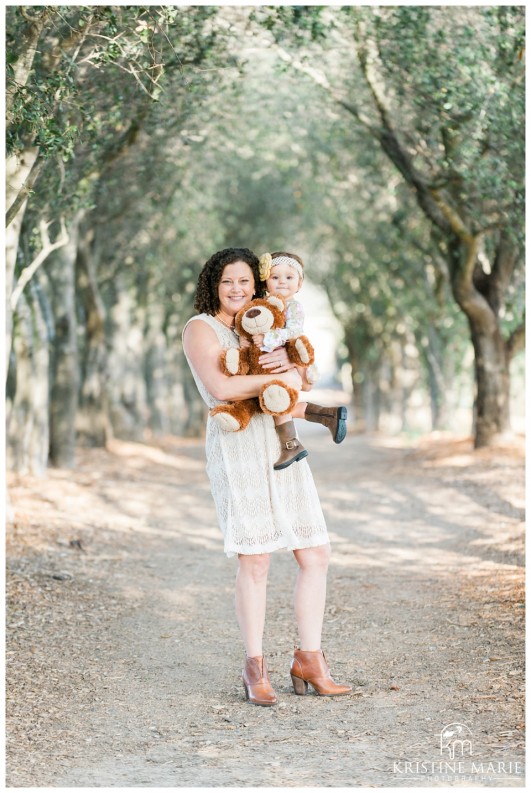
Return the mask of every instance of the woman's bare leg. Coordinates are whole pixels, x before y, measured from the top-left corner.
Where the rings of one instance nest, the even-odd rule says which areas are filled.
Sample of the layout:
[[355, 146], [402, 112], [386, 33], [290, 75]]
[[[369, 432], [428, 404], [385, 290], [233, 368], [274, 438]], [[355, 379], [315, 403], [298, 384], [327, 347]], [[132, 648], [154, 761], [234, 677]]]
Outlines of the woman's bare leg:
[[265, 623], [267, 580], [270, 558], [270, 554], [258, 554], [254, 555], [238, 555], [239, 562], [236, 578], [235, 598], [236, 614], [247, 656], [251, 658], [263, 655], [262, 642]]
[[312, 548], [300, 549], [293, 551], [299, 567], [295, 588], [294, 599], [295, 615], [297, 623], [301, 650], [312, 651], [321, 649], [321, 638], [326, 598], [327, 572], [330, 556], [330, 544]]

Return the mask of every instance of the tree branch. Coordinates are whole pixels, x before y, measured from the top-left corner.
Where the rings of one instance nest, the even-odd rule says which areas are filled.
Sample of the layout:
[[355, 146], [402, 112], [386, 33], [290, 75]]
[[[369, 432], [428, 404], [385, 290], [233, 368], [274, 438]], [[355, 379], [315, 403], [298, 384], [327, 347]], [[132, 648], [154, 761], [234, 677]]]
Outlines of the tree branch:
[[42, 157], [39, 159], [37, 154], [37, 158], [26, 180], [19, 190], [12, 204], [10, 205], [6, 214], [6, 228], [8, 227], [16, 216], [20, 208], [32, 192], [33, 187], [44, 166], [45, 161]]
[[392, 124], [390, 115], [382, 94], [378, 88], [374, 70], [371, 66], [367, 51], [364, 47], [358, 49], [358, 59], [378, 113], [382, 122], [382, 128], [375, 125], [368, 116], [360, 111], [359, 107], [348, 101], [333, 89], [324, 73], [295, 59], [292, 55], [276, 45], [276, 51], [281, 59], [288, 63], [296, 70], [308, 76], [318, 85], [325, 90], [335, 103], [352, 115], [372, 136], [378, 140], [383, 150], [408, 183], [415, 189], [418, 202], [425, 215], [447, 235], [450, 230], [448, 221], [433, 198], [429, 189], [429, 181], [422, 176], [413, 165], [412, 158], [400, 142]]
[[500, 235], [492, 268], [492, 274], [499, 284], [501, 289], [504, 290], [509, 282], [512, 274], [518, 261], [518, 252], [517, 247], [504, 228]]
[[288, 52], [281, 47], [276, 45], [275, 49], [279, 57], [285, 62], [289, 63], [295, 70], [304, 74], [309, 77], [329, 94], [333, 101], [345, 109], [359, 121], [360, 123], [374, 134], [376, 130], [369, 117], [362, 113], [359, 108], [346, 100], [332, 87], [324, 73], [296, 59]]
[[40, 223], [40, 231], [42, 243], [42, 249], [29, 265], [23, 270], [13, 291], [10, 300], [11, 309], [14, 311], [21, 295], [24, 289], [40, 266], [53, 251], [66, 245], [69, 240], [65, 225], [64, 218], [61, 218], [61, 230], [60, 235], [55, 242], [52, 243], [49, 237], [48, 231], [50, 223], [43, 220]]
[[37, 49], [39, 39], [53, 12], [52, 9], [45, 7], [33, 17], [27, 11], [27, 7], [19, 6], [20, 15], [29, 23], [21, 35], [22, 41], [21, 51], [18, 58], [13, 67], [13, 77], [7, 80], [6, 99], [6, 127], [9, 128], [12, 120], [12, 106], [17, 90], [27, 84]]
[[439, 190], [431, 188], [430, 193], [441, 213], [445, 218], [451, 231], [461, 240], [466, 244], [470, 244], [473, 240], [474, 236], [471, 231], [467, 228], [459, 215], [451, 206], [448, 202], [443, 199]]
[[[418, 203], [426, 216], [447, 235], [450, 230], [448, 219], [442, 211], [439, 203], [435, 201], [428, 185], [431, 180], [426, 179], [414, 166], [412, 157], [400, 141], [391, 119], [391, 114], [387, 106], [383, 91], [378, 84], [379, 80], [373, 64], [377, 57], [374, 45], [369, 35], [365, 35], [363, 45], [358, 46], [357, 53], [360, 66], [382, 124], [381, 129], [377, 130], [376, 135], [383, 150], [408, 183], [415, 189]], [[369, 51], [372, 42], [373, 48]]]
[[524, 311], [523, 321], [511, 334], [506, 343], [506, 349], [509, 361], [519, 352], [521, 352], [525, 347], [525, 334], [526, 330], [525, 325], [525, 313]]

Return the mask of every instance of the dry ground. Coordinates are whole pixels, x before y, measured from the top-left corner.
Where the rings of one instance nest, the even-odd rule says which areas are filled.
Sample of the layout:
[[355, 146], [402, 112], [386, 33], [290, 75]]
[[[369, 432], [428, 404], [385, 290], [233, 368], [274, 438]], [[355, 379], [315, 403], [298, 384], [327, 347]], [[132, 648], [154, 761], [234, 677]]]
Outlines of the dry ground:
[[[7, 558], [7, 736], [7, 784], [11, 787], [328, 787], [523, 786], [524, 650], [523, 539], [524, 480], [522, 444], [512, 444], [493, 452], [473, 452], [469, 439], [427, 439], [410, 449], [387, 439], [351, 436], [338, 448], [314, 427], [302, 432], [329, 525], [333, 548], [324, 644], [335, 678], [353, 683], [353, 694], [344, 698], [295, 697], [288, 674], [291, 649], [296, 640], [291, 600], [295, 569], [291, 553], [275, 553], [270, 579], [266, 645], [272, 679], [281, 699], [276, 708], [255, 708], [244, 701], [239, 675], [244, 657], [233, 612], [234, 561], [224, 557], [205, 474], [203, 443], [171, 438], [153, 445], [112, 442], [108, 450], [81, 450], [76, 471], [51, 470], [48, 478], [10, 477], [10, 491], [16, 519], [8, 529]], [[457, 749], [453, 765], [440, 733], [452, 722], [468, 727], [471, 756]]]

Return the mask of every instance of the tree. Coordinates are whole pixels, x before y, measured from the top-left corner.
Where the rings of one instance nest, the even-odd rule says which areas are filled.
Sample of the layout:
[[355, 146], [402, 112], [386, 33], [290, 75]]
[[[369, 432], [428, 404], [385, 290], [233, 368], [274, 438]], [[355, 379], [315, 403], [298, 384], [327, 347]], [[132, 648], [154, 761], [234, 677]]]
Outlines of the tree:
[[[96, 273], [94, 252], [102, 249], [96, 232], [106, 211], [106, 189], [133, 146], [145, 166], [155, 142], [167, 144], [187, 116], [187, 96], [197, 99], [208, 84], [195, 68], [211, 57], [216, 60], [217, 34], [209, 20], [217, 13], [209, 8], [87, 7], [40, 9], [30, 14], [22, 7], [9, 9], [8, 26], [8, 155], [13, 177], [9, 199], [10, 255], [7, 279], [8, 331], [11, 327], [12, 310], [25, 294], [32, 301], [31, 284], [47, 259], [50, 278], [43, 278], [45, 308], [55, 319], [46, 325], [48, 336], [41, 341], [53, 344], [50, 372], [51, 459], [62, 465], [73, 465], [73, 440], [76, 423], [100, 443], [109, 424], [102, 412], [108, 378], [106, 355], [107, 309], [101, 299], [101, 275]], [[25, 344], [6, 345], [11, 355], [9, 404], [15, 405], [30, 384], [15, 375], [23, 353], [30, 352], [37, 338], [29, 322], [18, 323], [18, 331], [26, 334]], [[27, 412], [11, 411], [10, 437], [15, 445], [24, 436], [32, 406], [30, 401]], [[156, 124], [157, 108], [164, 95], [166, 116], [163, 142]], [[19, 469], [28, 468], [23, 448], [15, 455]], [[35, 154], [22, 178], [20, 164], [31, 158]], [[135, 360], [135, 366], [142, 372], [142, 361]], [[78, 406], [89, 415], [82, 420]], [[60, 313], [68, 305], [68, 319]], [[73, 407], [69, 412], [63, 409], [66, 402]], [[31, 468], [42, 470], [44, 461]], [[222, 35], [218, 50], [224, 53]], [[36, 312], [43, 308], [33, 301]], [[63, 300], [51, 299], [62, 293]]]
[[[476, 395], [475, 445], [487, 445], [509, 426], [509, 363], [523, 345], [522, 297], [516, 294], [522, 278], [523, 248], [522, 238], [524, 85], [523, 48], [524, 12], [522, 7], [478, 8], [441, 8], [407, 7], [368, 9], [348, 6], [341, 9], [297, 8], [264, 11], [263, 24], [276, 31], [279, 43], [288, 38], [291, 47], [278, 50], [285, 60], [320, 84], [331, 101], [348, 113], [378, 144], [412, 190], [418, 206], [431, 225], [433, 240], [446, 260], [453, 297], [467, 319], [475, 355]], [[309, 58], [318, 49], [323, 70], [316, 70]], [[339, 51], [342, 65], [349, 61], [353, 71], [336, 71]], [[347, 54], [354, 49], [356, 63]]]

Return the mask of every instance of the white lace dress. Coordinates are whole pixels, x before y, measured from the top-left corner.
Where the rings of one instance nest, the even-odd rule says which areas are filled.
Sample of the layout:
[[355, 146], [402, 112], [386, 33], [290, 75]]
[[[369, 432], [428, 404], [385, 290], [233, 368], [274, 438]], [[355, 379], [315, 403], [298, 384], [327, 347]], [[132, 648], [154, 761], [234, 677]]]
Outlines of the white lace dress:
[[[235, 432], [224, 432], [209, 417], [206, 430], [206, 469], [210, 482], [220, 527], [224, 537], [224, 550], [227, 555], [268, 553], [282, 548], [291, 550], [322, 545], [330, 542], [318, 495], [310, 469], [305, 458], [283, 470], [275, 471], [273, 465], [281, 451], [272, 416], [259, 414], [252, 418], [246, 429]], [[238, 336], [209, 315], [200, 314], [189, 321], [203, 321], [213, 328], [223, 348], [239, 347]], [[187, 359], [200, 394], [210, 409], [220, 403], [206, 389], [191, 364]]]

